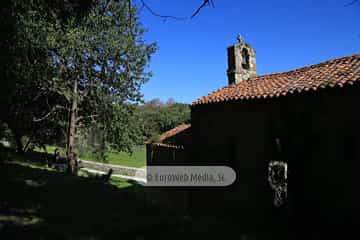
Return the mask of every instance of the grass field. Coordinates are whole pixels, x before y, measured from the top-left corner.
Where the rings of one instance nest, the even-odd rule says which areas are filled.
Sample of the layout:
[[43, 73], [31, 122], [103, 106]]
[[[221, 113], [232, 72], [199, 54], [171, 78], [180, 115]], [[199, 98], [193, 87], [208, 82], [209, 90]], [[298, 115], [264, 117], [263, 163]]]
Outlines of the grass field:
[[[135, 147], [132, 154], [129, 154], [125, 152], [107, 152], [106, 157], [107, 163], [126, 166], [131, 167], [138, 167], [136, 168], [142, 167], [146, 165], [146, 153], [145, 146], [138, 146], [140, 147]], [[96, 161], [96, 159], [94, 155], [90, 153], [84, 153], [86, 154], [82, 154], [78, 157], [85, 160]], [[47, 146], [47, 152], [49, 153], [53, 153], [56, 147], [57, 146]], [[64, 153], [63, 149], [59, 148], [62, 153]], [[42, 152], [40, 151], [44, 151], [40, 149], [36, 149], [36, 150]]]

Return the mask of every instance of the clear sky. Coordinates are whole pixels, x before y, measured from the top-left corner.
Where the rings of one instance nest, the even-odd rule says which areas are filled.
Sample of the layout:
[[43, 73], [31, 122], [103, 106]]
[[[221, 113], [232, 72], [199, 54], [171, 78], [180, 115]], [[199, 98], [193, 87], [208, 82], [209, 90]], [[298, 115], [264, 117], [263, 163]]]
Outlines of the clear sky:
[[[345, 6], [350, 0], [218, 0], [214, 0], [215, 8], [207, 7], [202, 10], [198, 16], [191, 20], [180, 21], [169, 19], [165, 22], [160, 18], [154, 16], [144, 9], [140, 12], [140, 19], [142, 23], [148, 30], [144, 37], [147, 42], [157, 42], [159, 49], [150, 63], [150, 68], [154, 75], [141, 89], [146, 101], [156, 97], [165, 100], [171, 97], [180, 102], [190, 103], [196, 99], [226, 85], [227, 81], [226, 71], [227, 67], [226, 48], [230, 45], [237, 42], [236, 37], [240, 33], [248, 43], [255, 48], [257, 56], [257, 73], [261, 75], [269, 73], [286, 71], [338, 57], [360, 53], [360, 1], [350, 6]], [[188, 16], [201, 4], [202, 0], [144, 0], [155, 11], [163, 15]], [[138, 5], [141, 0], [136, 0]]]

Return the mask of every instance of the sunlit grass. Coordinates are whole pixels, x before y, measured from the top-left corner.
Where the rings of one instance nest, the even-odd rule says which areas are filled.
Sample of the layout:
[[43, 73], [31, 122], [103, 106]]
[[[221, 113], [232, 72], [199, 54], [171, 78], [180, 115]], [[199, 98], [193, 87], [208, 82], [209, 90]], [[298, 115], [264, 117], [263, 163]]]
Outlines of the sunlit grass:
[[[138, 167], [136, 168], [142, 167], [146, 165], [146, 151], [144, 146], [138, 146], [140, 147], [135, 147], [132, 154], [126, 153], [127, 152], [122, 152], [110, 151], [106, 153], [106, 163], [126, 166], [129, 167]], [[85, 152], [87, 153], [82, 153], [79, 157], [84, 160], [97, 161], [96, 156], [90, 152]], [[49, 145], [45, 147], [48, 153], [53, 153], [56, 148], [58, 148], [60, 152], [60, 153], [65, 154], [65, 150], [63, 148]], [[45, 151], [42, 149], [37, 148], [34, 150], [41, 152]]]
[[111, 177], [110, 182], [113, 185], [119, 188], [126, 188], [131, 186], [132, 185], [129, 181], [116, 177]]

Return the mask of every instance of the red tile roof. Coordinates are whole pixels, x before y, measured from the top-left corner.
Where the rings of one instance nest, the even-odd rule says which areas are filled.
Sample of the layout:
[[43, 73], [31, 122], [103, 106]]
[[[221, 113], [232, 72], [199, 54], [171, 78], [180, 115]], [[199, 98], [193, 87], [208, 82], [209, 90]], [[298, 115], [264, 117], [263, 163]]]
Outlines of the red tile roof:
[[172, 129], [160, 135], [159, 142], [163, 142], [167, 139], [170, 138], [191, 127], [191, 126], [192, 125], [183, 123]]
[[198, 99], [191, 104], [194, 105], [222, 102], [232, 100], [238, 100], [260, 98], [271, 98], [277, 96], [303, 92], [304, 91], [315, 90], [328, 87], [340, 86], [341, 87], [346, 84], [352, 84], [355, 82], [360, 82], [360, 54], [338, 58], [317, 64], [297, 69], [291, 71], [260, 76], [257, 76], [248, 80], [240, 82], [239, 84], [227, 86]]
[[183, 149], [185, 148], [181, 145], [175, 145], [160, 143], [151, 143], [152, 146], [156, 146], [170, 148], [179, 149]]
[[144, 143], [152, 143], [156, 142], [158, 143], [162, 143], [168, 139], [175, 136], [176, 135], [191, 127], [191, 124], [187, 124], [183, 123], [174, 128], [167, 131], [160, 135], [160, 137], [154, 141], [153, 141], [150, 140]]

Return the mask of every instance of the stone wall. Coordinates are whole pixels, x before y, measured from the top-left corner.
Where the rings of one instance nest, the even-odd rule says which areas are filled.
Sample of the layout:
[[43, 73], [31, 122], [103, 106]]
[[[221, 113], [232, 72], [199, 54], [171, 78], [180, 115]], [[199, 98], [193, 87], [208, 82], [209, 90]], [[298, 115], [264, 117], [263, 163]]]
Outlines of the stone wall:
[[[272, 204], [274, 194], [267, 181], [267, 165], [270, 160], [284, 160], [288, 162], [289, 170], [289, 201], [286, 215], [293, 226], [321, 227], [338, 226], [346, 222], [346, 226], [358, 227], [360, 222], [360, 209], [358, 205], [360, 201], [359, 181], [357, 172], [360, 166], [360, 112], [356, 110], [356, 105], [360, 100], [360, 85], [356, 84], [352, 86], [337, 87], [268, 99], [241, 101], [232, 101], [221, 103], [199, 105], [192, 108], [192, 125], [193, 147], [192, 162], [199, 164], [217, 164], [228, 165], [234, 168], [237, 174], [237, 179], [234, 185], [219, 194], [220, 190], [208, 189], [201, 193], [197, 191], [193, 194], [192, 208], [197, 209], [201, 207], [212, 211], [216, 208], [234, 208], [233, 213], [237, 212], [244, 222], [252, 226], [257, 226], [267, 222], [271, 223], [277, 211]], [[273, 142], [276, 138], [280, 139], [282, 150], [280, 155], [274, 154]], [[207, 198], [213, 201], [203, 201]]]
[[113, 169], [113, 174], [142, 177], [145, 178], [146, 171], [144, 167], [144, 169], [128, 167], [124, 166], [110, 164], [106, 164], [90, 161], [83, 160], [79, 159], [79, 166], [85, 168], [93, 169], [94, 170], [101, 171], [106, 173], [107, 172], [111, 169]]
[[[154, 205], [158, 206], [163, 207], [177, 214], [184, 215], [188, 215], [189, 204], [190, 198], [188, 189], [181, 187], [182, 188], [174, 187], [146, 187], [146, 199], [148, 203]], [[146, 144], [147, 158], [147, 166], [158, 166], [165, 165], [167, 166], [188, 165], [190, 160], [189, 153], [187, 149], [181, 146], [170, 145], [162, 144]]]

